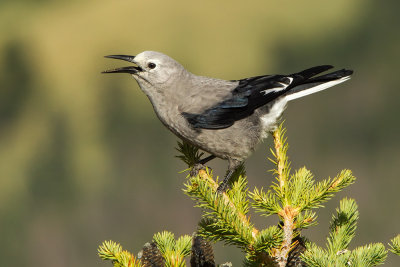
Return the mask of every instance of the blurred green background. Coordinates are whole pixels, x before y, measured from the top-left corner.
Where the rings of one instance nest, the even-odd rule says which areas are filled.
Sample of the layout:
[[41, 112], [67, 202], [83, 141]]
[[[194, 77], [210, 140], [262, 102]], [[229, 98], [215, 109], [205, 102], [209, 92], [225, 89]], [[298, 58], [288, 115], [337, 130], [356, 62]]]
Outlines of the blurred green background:
[[[394, 0], [380, 1], [365, 0], [309, 1], [169, 1], [103, 0], [67, 1], [1, 0], [0, 7], [0, 266], [111, 266], [97, 258], [96, 248], [104, 240], [110, 239], [120, 242], [127, 249], [136, 253], [157, 231], [170, 230], [177, 235], [192, 234], [200, 217], [200, 210], [194, 209], [192, 201], [181, 193], [185, 175], [177, 173], [186, 167], [174, 157], [177, 138], [165, 129], [155, 116], [150, 104], [133, 79], [127, 75], [100, 75], [102, 70], [122, 65], [117, 61], [102, 58], [109, 54], [136, 54], [145, 50], [161, 51], [176, 59], [193, 73], [227, 79], [235, 79], [271, 73], [292, 73], [320, 63], [355, 69], [354, 78], [342, 85], [291, 103], [285, 113], [290, 147], [289, 153], [295, 169], [305, 165], [315, 173], [318, 179], [335, 176], [342, 168], [350, 168], [358, 178], [357, 182], [331, 201], [319, 213], [319, 225], [303, 233], [321, 245], [325, 242], [329, 221], [342, 196], [356, 198], [361, 215], [357, 235], [351, 247], [371, 242], [387, 242], [400, 232], [399, 180], [400, 160], [399, 87], [400, 35], [399, 2]], [[250, 188], [269, 185], [272, 178], [267, 171], [273, 167], [267, 160], [271, 143], [269, 138], [246, 163]], [[242, 255], [239, 250], [217, 245], [217, 262], [233, 261], [234, 266], [241, 266]], [[226, 163], [216, 159], [211, 165], [219, 176], [225, 173]], [[259, 227], [276, 221], [252, 216]], [[396, 266], [396, 258], [390, 254], [387, 266]]]

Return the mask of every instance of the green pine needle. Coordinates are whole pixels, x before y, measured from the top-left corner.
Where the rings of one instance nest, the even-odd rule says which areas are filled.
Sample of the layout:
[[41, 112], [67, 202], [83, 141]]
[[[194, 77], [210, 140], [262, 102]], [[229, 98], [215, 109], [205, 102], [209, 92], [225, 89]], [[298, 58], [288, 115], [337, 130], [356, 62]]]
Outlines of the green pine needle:
[[177, 241], [176, 242], [176, 247], [175, 249], [177, 252], [178, 253], [184, 257], [189, 256], [191, 252], [192, 238], [191, 236], [185, 235], [180, 237], [179, 237]]
[[175, 249], [176, 241], [173, 233], [166, 231], [162, 231], [164, 232], [156, 233], [153, 237], [153, 239], [156, 244], [162, 255], [164, 255], [168, 252], [166, 251], [171, 251]]
[[153, 239], [159, 249], [165, 260], [165, 265], [168, 267], [177, 267], [175, 266], [181, 267], [186, 266], [184, 258], [190, 254], [191, 250], [191, 237], [187, 235], [181, 237], [177, 240], [175, 240], [174, 234], [170, 232], [164, 231], [154, 235]]
[[395, 254], [400, 256], [400, 234], [396, 236], [396, 237], [391, 240], [391, 244], [389, 244], [390, 248], [390, 251], [394, 253]]
[[329, 260], [326, 255], [327, 254], [325, 250], [313, 243], [306, 243], [306, 250], [302, 255], [301, 257], [303, 261], [308, 265], [306, 266], [315, 267], [322, 267], [331, 266]]
[[355, 235], [356, 225], [358, 218], [358, 214], [357, 205], [353, 199], [345, 199], [340, 202], [340, 206], [337, 210], [337, 214], [333, 218], [330, 228], [330, 234], [328, 238], [327, 250], [317, 246], [316, 244], [308, 242], [306, 245], [306, 251], [302, 254], [301, 258], [307, 265], [312, 267], [333, 266], [341, 266], [345, 267], [350, 266], [360, 266], [365, 267], [383, 264], [387, 256], [387, 251], [383, 244], [379, 243], [358, 247], [351, 251], [348, 248], [350, 242]]
[[278, 214], [278, 212], [283, 209], [282, 208], [277, 199], [276, 195], [270, 190], [266, 192], [265, 192], [262, 187], [260, 190], [256, 188], [255, 187], [254, 191], [249, 193], [249, 197], [253, 200], [252, 205], [253, 209], [254, 207], [257, 212], [263, 213], [260, 215], [265, 216], [269, 216], [274, 214]]
[[349, 244], [355, 235], [356, 225], [359, 215], [356, 202], [352, 199], [346, 198], [340, 201], [340, 207], [337, 211], [337, 215], [333, 216], [330, 228], [330, 232], [328, 240], [328, 250], [331, 255], [335, 255], [339, 252], [347, 249]]
[[316, 216], [317, 217], [315, 212], [308, 210], [303, 213], [299, 213], [299, 214], [296, 218], [296, 224], [295, 222], [296, 228], [297, 229], [306, 229], [309, 227], [317, 224], [316, 220]]
[[217, 183], [213, 182], [211, 178], [198, 177], [192, 177], [186, 185], [185, 193], [191, 197], [196, 202], [196, 206], [202, 208], [204, 212], [203, 218], [199, 225], [199, 233], [215, 241], [222, 241], [228, 244], [233, 244], [244, 249], [251, 245], [253, 241], [253, 235], [257, 232], [246, 216], [248, 209], [248, 200], [246, 199], [247, 191], [247, 181], [243, 176], [239, 176], [237, 180], [233, 183], [232, 187], [227, 193], [221, 194], [216, 193]]
[[122, 249], [121, 245], [115, 242], [110, 240], [111, 241], [104, 241], [100, 247], [98, 249], [98, 254], [100, 257], [101, 258], [105, 260], [117, 260], [117, 259], [116, 255], [120, 254], [122, 251]]
[[387, 256], [387, 251], [382, 243], [378, 243], [374, 244], [370, 244], [362, 247], [359, 247], [352, 251], [352, 255], [351, 266], [374, 266], [383, 264]]
[[313, 208], [322, 207], [321, 203], [325, 202], [333, 197], [335, 192], [336, 193], [342, 190], [346, 187], [354, 183], [355, 179], [350, 170], [343, 170], [339, 175], [335, 177], [332, 181], [329, 179], [316, 184], [310, 191], [311, 195], [308, 200], [305, 208]]
[[302, 168], [297, 171], [292, 176], [288, 182], [288, 190], [286, 193], [286, 201], [285, 205], [289, 205], [294, 207], [298, 207], [302, 210], [309, 208], [309, 204], [311, 200], [314, 187], [314, 183], [313, 176], [310, 171], [309, 172], [306, 168]]
[[131, 253], [127, 251], [122, 249], [121, 245], [113, 241], [104, 241], [100, 247], [98, 249], [98, 255], [104, 260], [111, 260], [114, 266], [115, 267], [140, 267], [142, 266], [141, 262], [134, 257]]
[[199, 149], [196, 147], [187, 142], [183, 141], [178, 141], [178, 146], [176, 149], [180, 154], [180, 155], [175, 156], [180, 159], [190, 167], [192, 167], [197, 163], [199, 162], [201, 158], [204, 154], [203, 152], [199, 152]]
[[248, 193], [247, 184], [247, 179], [241, 175], [238, 178], [233, 184], [232, 187], [227, 193], [238, 211], [239, 212], [245, 215], [248, 213], [249, 209], [249, 201], [247, 198], [247, 191]]
[[[355, 178], [350, 170], [344, 170], [334, 178], [330, 178], [317, 182], [311, 172], [304, 167], [291, 174], [291, 164], [287, 155], [288, 147], [285, 127], [281, 124], [273, 133], [275, 149], [271, 149], [272, 158], [269, 160], [276, 166], [272, 172], [276, 177], [267, 190], [255, 188], [252, 192], [248, 192], [247, 182], [243, 165], [236, 171], [231, 182], [231, 189], [221, 194], [217, 193], [218, 177], [214, 181], [209, 169], [199, 171], [199, 175], [190, 178], [186, 181], [184, 192], [195, 201], [195, 206], [203, 210], [202, 218], [199, 223], [198, 234], [212, 241], [219, 241], [239, 247], [246, 253], [245, 266], [289, 266], [288, 256], [296, 245], [293, 241], [300, 234], [301, 230], [316, 224], [316, 213], [312, 210], [320, 207], [337, 193], [354, 182]], [[322, 248], [311, 242], [306, 241], [306, 250], [297, 259], [297, 264], [301, 260], [308, 266], [375, 266], [383, 263], [387, 255], [387, 251], [381, 243], [359, 247], [351, 251], [348, 247], [355, 234], [358, 215], [357, 205], [353, 199], [343, 199], [331, 223], [326, 249]], [[165, 266], [185, 266], [185, 257], [191, 254], [191, 237], [185, 235], [176, 240], [174, 234], [165, 231], [154, 235], [153, 240], [164, 260]], [[141, 262], [128, 252], [123, 250], [120, 245], [112, 241], [106, 241], [99, 248], [99, 255], [102, 259], [111, 260], [115, 267], [128, 267], [141, 266]], [[198, 148], [186, 142], [178, 142], [178, 157], [191, 168], [200, 161], [204, 153], [200, 152]], [[252, 224], [248, 215], [250, 205], [263, 216], [278, 215], [281, 220], [280, 226], [271, 226], [259, 231]], [[391, 240], [390, 248], [392, 252], [400, 255], [400, 235]]]
[[270, 249], [274, 248], [279, 247], [282, 241], [283, 235], [282, 230], [276, 226], [272, 226], [262, 230], [257, 237], [254, 243], [254, 248], [257, 253], [266, 252], [269, 254], [271, 253]]
[[276, 176], [276, 183], [274, 187], [273, 187], [277, 194], [278, 199], [282, 202], [285, 203], [284, 193], [288, 190], [287, 185], [287, 181], [290, 175], [290, 163], [287, 154], [288, 147], [287, 140], [285, 136], [286, 130], [283, 126], [282, 122], [277, 129], [272, 134], [274, 139], [275, 151], [271, 150], [272, 154], [275, 159], [271, 160], [277, 167], [272, 171]]

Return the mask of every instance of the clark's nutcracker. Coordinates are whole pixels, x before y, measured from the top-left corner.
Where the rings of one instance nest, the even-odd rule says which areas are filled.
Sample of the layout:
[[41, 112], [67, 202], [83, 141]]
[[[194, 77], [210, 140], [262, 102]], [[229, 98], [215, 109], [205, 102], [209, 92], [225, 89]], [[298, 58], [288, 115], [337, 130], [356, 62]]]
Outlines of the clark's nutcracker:
[[317, 75], [334, 67], [327, 65], [313, 67], [291, 75], [266, 75], [230, 81], [194, 75], [186, 70], [181, 64], [168, 56], [158, 52], [146, 51], [135, 56], [123, 55], [111, 55], [106, 57], [130, 62], [136, 65], [108, 70], [102, 73], [130, 73], [138, 83], [141, 89], [148, 97], [158, 117], [167, 128], [180, 138], [211, 154], [199, 162], [203, 164], [216, 157], [228, 160], [228, 172], [218, 189], [219, 193], [226, 190], [232, 175], [237, 168], [251, 153], [262, 139], [277, 126], [278, 121], [286, 106], [288, 101], [320, 91], [348, 80], [353, 71], [344, 69], [318, 76]]

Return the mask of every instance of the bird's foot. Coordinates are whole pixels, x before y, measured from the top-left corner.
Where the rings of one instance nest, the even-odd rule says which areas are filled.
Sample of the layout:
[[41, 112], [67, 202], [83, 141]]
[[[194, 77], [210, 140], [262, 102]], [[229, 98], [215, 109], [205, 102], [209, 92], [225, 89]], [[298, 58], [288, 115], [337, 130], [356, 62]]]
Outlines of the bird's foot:
[[211, 170], [211, 168], [205, 166], [206, 163], [211, 160], [215, 158], [215, 156], [213, 155], [211, 155], [207, 157], [202, 159], [197, 163], [193, 166], [190, 172], [190, 176], [197, 176], [200, 170], [206, 170], [207, 168]]
[[191, 169], [189, 174], [192, 178], [193, 177], [198, 175], [200, 170], [206, 170], [207, 167], [204, 165], [200, 163], [196, 163]]
[[230, 186], [229, 181], [227, 182], [224, 181], [220, 183], [217, 189], [217, 194], [222, 194], [226, 192], [226, 191], [230, 189]]

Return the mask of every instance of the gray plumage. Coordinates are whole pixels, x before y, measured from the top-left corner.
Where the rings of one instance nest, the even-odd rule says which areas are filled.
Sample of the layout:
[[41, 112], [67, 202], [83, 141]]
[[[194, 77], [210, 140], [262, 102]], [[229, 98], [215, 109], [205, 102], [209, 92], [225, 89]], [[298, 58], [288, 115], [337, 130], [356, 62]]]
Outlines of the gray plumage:
[[143, 92], [147, 95], [158, 117], [165, 126], [180, 138], [217, 157], [228, 160], [229, 164], [227, 176], [219, 189], [224, 191], [233, 172], [252, 152], [260, 141], [266, 137], [269, 132], [275, 128], [285, 108], [288, 101], [313, 93], [320, 91], [345, 81], [350, 78], [351, 70], [341, 70], [323, 75], [315, 76], [333, 67], [328, 65], [314, 67], [292, 75], [268, 75], [230, 81], [200, 76], [191, 73], [173, 59], [159, 52], [147, 51], [134, 56], [116, 55], [106, 57], [128, 61], [138, 65], [108, 70], [103, 73], [129, 73], [135, 78]]

